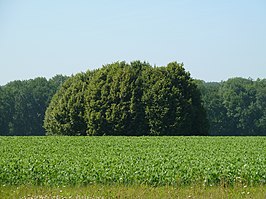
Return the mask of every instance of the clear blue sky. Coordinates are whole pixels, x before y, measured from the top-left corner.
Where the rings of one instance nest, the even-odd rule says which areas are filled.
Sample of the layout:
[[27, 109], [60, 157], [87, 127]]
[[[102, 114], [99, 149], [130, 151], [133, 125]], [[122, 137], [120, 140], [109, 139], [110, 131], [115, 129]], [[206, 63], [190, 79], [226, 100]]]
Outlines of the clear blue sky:
[[107, 63], [124, 60], [128, 62], [135, 60], [147, 61], [153, 65], [165, 65], [171, 61], [183, 62], [187, 70], [191, 73], [192, 77], [202, 79], [206, 81], [219, 81], [238, 76], [255, 78], [266, 78], [266, 0], [260, 0], [135, 0], [106, 0], [88, 1], [74, 0], [70, 1], [64, 0], [0, 0], [0, 86], [10, 81], [28, 79], [43, 76], [49, 78], [57, 74], [64, 74], [69, 75], [90, 69], [98, 68]]

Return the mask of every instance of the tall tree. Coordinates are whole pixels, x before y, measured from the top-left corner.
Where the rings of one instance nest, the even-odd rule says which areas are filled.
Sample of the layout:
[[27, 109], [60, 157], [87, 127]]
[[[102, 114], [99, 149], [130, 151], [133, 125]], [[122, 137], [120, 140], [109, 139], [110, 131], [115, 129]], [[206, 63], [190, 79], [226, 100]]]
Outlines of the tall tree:
[[208, 131], [208, 128], [205, 111], [202, 104], [199, 90], [188, 72], [186, 72], [182, 64], [174, 62], [167, 65], [167, 67], [156, 67], [147, 71], [145, 79], [147, 80], [144, 95], [144, 100], [146, 108], [146, 113], [151, 135], [206, 135]]
[[59, 90], [53, 97], [49, 106], [46, 111], [44, 122], [44, 128], [46, 129], [47, 135], [85, 135], [86, 128], [86, 124], [84, 120], [84, 93], [86, 90], [87, 84], [90, 77], [90, 72], [85, 73], [80, 73], [70, 78], [63, 84]]
[[254, 86], [254, 82], [252, 80], [241, 78], [232, 78], [223, 83], [221, 90], [222, 95], [223, 99], [223, 103], [227, 111], [228, 122], [227, 125], [228, 128], [227, 131], [236, 135], [252, 135], [256, 133], [257, 129], [255, 125], [256, 117], [256, 110], [255, 106], [256, 98], [256, 90]]
[[223, 103], [223, 98], [220, 91], [221, 84], [216, 82], [209, 82], [207, 83], [203, 81], [198, 81], [196, 82], [201, 92], [202, 100], [204, 104], [204, 107], [206, 111], [209, 124], [210, 128], [209, 129], [209, 134], [212, 135], [220, 135], [224, 134], [227, 130], [228, 119], [227, 114], [227, 110]]
[[88, 135], [142, 135], [146, 133], [144, 118], [144, 108], [141, 102], [142, 92], [142, 79], [141, 74], [145, 67], [151, 67], [146, 63], [142, 63], [138, 61], [127, 64], [124, 62], [118, 62], [105, 66], [100, 70], [95, 73], [88, 87], [88, 91], [86, 97], [86, 119], [88, 126]]
[[257, 91], [256, 96], [256, 115], [258, 118], [255, 123], [258, 130], [254, 133], [257, 135], [266, 135], [266, 79], [261, 79], [263, 80], [258, 79], [256, 82], [256, 87]]

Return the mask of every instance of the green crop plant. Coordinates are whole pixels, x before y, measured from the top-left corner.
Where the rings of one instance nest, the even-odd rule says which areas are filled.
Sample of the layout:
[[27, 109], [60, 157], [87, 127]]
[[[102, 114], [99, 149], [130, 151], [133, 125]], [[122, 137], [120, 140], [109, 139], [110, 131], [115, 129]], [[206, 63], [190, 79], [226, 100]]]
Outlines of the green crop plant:
[[166, 185], [177, 186], [195, 185], [212, 186], [218, 185], [233, 186], [237, 184], [243, 184], [248, 186], [255, 185], [265, 185], [266, 181], [266, 137], [104, 137], [53, 137], [0, 137], [0, 185], [36, 185], [40, 186], [85, 185], [95, 184], [114, 185], [141, 185], [162, 186]]

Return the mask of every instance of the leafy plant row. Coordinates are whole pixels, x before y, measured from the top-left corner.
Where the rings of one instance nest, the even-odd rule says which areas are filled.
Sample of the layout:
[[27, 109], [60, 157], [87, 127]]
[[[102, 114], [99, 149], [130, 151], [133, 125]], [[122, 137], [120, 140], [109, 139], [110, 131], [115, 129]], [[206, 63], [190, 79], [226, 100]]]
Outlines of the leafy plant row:
[[51, 186], [68, 185], [111, 184], [121, 184], [125, 185], [142, 184], [157, 186], [166, 185], [171, 185], [176, 186], [197, 184], [209, 186], [223, 184], [228, 185], [243, 184], [247, 185], [266, 184], [266, 137], [107, 137], [0, 137], [0, 149], [1, 153], [0, 162], [0, 185], [19, 185], [26, 184]]

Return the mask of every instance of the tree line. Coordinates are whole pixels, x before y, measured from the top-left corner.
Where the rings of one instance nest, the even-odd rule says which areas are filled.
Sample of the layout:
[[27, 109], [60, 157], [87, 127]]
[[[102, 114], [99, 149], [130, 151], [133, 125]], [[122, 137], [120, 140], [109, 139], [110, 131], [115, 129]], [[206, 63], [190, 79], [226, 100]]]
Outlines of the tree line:
[[242, 78], [233, 78], [220, 82], [207, 82], [193, 79], [181, 64], [174, 62], [162, 67], [152, 66], [145, 62], [136, 61], [131, 63], [119, 62], [106, 65], [99, 69], [76, 74], [71, 77], [58, 75], [48, 80], [42, 77], [24, 81], [14, 81], [0, 87], [0, 135], [266, 135], [266, 79], [259, 79], [255, 80]]
[[197, 85], [201, 91], [205, 109], [207, 112], [208, 120], [210, 125], [209, 134], [212, 135], [266, 135], [266, 79], [259, 79], [255, 80], [237, 77], [226, 80], [228, 81], [216, 82], [205, 82], [200, 80], [196, 80]]
[[21, 81], [13, 81], [5, 85], [0, 87], [0, 135], [20, 135], [18, 136], [27, 135], [45, 135], [45, 130], [43, 126], [44, 115], [52, 97], [67, 78], [66, 76], [58, 75], [48, 80], [46, 78], [40, 77], [34, 79]]

